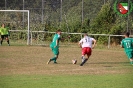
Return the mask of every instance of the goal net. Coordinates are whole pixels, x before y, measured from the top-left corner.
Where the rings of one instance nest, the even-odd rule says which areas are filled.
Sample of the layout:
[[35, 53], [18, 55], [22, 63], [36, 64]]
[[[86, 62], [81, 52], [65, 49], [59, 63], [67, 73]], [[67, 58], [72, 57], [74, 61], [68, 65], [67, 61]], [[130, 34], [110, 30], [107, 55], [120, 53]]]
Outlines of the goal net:
[[10, 33], [9, 38], [12, 46], [13, 43], [14, 44], [19, 44], [30, 45], [30, 30], [29, 25], [30, 27], [29, 20], [29, 10], [0, 10], [0, 24], [4, 23], [4, 24], [10, 28]]

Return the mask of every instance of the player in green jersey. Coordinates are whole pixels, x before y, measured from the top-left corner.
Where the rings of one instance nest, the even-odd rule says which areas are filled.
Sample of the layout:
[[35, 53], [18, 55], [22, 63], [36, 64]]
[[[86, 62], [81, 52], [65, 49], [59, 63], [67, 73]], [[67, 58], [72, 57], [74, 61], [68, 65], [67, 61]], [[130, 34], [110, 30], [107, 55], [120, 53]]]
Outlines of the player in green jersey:
[[125, 39], [123, 39], [121, 43], [121, 47], [125, 49], [124, 50], [129, 60], [130, 60], [130, 64], [132, 64], [133, 66], [133, 38], [129, 38], [130, 33], [128, 32], [124, 34]]
[[4, 38], [6, 39], [9, 46], [10, 46], [8, 35], [10, 34], [8, 34], [9, 32], [9, 28], [6, 28], [4, 23], [3, 25], [2, 23], [2, 27], [0, 28], [1, 40], [0, 45], [2, 45]]
[[48, 60], [47, 64], [48, 64], [52, 61], [54, 61], [54, 63], [58, 63], [56, 61], [58, 57], [59, 53], [59, 43], [61, 32], [61, 30], [57, 30], [56, 34], [54, 35], [53, 40], [50, 45], [50, 49], [51, 48], [54, 55], [54, 57]]

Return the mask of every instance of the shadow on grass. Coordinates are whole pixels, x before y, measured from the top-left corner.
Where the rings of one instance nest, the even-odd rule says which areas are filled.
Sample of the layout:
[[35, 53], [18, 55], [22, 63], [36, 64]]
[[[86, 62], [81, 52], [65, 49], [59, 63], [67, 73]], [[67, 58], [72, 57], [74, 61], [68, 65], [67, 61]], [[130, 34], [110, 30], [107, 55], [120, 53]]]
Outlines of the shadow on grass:
[[117, 65], [124, 66], [133, 66], [128, 62], [99, 62], [95, 63], [87, 63], [89, 64], [93, 65], [91, 64], [96, 64], [103, 65], [103, 67], [113, 67]]
[[91, 64], [129, 64], [129, 62], [98, 62], [96, 63], [88, 63]]

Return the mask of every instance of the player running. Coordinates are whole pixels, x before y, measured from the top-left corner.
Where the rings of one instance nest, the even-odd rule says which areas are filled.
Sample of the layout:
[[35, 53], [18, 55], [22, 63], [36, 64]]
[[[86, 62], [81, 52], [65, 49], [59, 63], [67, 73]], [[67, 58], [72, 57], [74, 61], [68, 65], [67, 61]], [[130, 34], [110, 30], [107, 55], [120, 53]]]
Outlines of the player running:
[[9, 37], [8, 32], [9, 34], [9, 28], [6, 28], [4, 23], [3, 25], [2, 23], [2, 27], [0, 28], [1, 40], [0, 45], [2, 45], [4, 38], [6, 39], [9, 46], [10, 46], [9, 40], [8, 35]]
[[58, 63], [56, 61], [58, 57], [59, 53], [59, 43], [61, 32], [61, 30], [57, 30], [56, 34], [54, 35], [53, 40], [50, 45], [50, 49], [51, 48], [54, 55], [54, 57], [48, 60], [47, 64], [48, 64], [52, 61], [54, 61], [54, 63]]
[[123, 39], [121, 43], [121, 47], [125, 49], [124, 50], [129, 60], [130, 60], [130, 64], [132, 64], [133, 66], [133, 38], [129, 38], [130, 33], [128, 32], [124, 34], [125, 39]]
[[[96, 40], [95, 39], [90, 37], [85, 33], [84, 35], [84, 39], [83, 37], [79, 42], [79, 45], [82, 49], [82, 55], [81, 60], [82, 58], [82, 63], [79, 65], [81, 66], [85, 65], [83, 64], [86, 63], [86, 62], [89, 58], [91, 56], [92, 48], [94, 48], [96, 43]], [[87, 58], [85, 58], [85, 55], [87, 55]]]

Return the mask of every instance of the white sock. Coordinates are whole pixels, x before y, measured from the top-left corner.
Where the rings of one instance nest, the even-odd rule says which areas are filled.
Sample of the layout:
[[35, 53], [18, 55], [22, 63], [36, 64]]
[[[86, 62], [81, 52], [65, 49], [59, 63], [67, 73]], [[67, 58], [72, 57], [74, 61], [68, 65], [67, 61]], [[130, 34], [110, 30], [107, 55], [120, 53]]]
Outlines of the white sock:
[[81, 59], [82, 59], [82, 63], [85, 59], [85, 58], [83, 55]]

